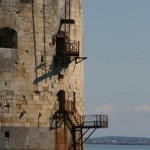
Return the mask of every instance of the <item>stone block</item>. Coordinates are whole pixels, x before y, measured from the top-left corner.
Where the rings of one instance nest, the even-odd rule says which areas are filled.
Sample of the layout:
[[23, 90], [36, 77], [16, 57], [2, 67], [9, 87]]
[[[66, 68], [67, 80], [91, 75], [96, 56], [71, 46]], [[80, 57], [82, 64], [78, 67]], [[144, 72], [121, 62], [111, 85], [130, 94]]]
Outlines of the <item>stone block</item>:
[[16, 117], [12, 117], [11, 122], [13, 123], [17, 122], [17, 118]]
[[22, 104], [25, 105], [29, 104], [28, 103], [28, 101], [26, 100], [22, 100]]
[[42, 110], [44, 110], [48, 108], [48, 105], [42, 105]]
[[35, 110], [41, 110], [42, 109], [42, 105], [40, 104], [35, 104]]
[[32, 127], [38, 127], [39, 126], [37, 122], [31, 122], [30, 125]]
[[26, 123], [34, 123], [34, 118], [28, 117], [26, 119]]
[[33, 104], [31, 104], [27, 107], [30, 109], [35, 110], [35, 105]]
[[21, 104], [16, 104], [16, 108], [19, 109], [21, 109]]
[[34, 97], [33, 95], [33, 99], [36, 101], [39, 101], [40, 100], [40, 96], [36, 95]]
[[48, 134], [49, 133], [44, 132], [40, 132], [39, 134], [39, 138], [47, 138]]

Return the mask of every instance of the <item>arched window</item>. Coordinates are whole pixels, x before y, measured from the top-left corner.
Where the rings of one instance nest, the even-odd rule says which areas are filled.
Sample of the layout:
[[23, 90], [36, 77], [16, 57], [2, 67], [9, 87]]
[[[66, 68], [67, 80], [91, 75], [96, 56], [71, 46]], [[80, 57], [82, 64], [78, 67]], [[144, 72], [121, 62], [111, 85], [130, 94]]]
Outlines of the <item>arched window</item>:
[[12, 71], [12, 69], [14, 66], [15, 62], [19, 61], [18, 60], [18, 52], [17, 47], [18, 49], [17, 42], [18, 44], [17, 40], [18, 41], [17, 37], [17, 33], [14, 29], [6, 27], [5, 28], [1, 28], [0, 31], [0, 71], [8, 72]]
[[0, 48], [8, 48], [17, 49], [17, 32], [14, 30], [10, 28], [6, 28], [8, 27], [0, 29]]

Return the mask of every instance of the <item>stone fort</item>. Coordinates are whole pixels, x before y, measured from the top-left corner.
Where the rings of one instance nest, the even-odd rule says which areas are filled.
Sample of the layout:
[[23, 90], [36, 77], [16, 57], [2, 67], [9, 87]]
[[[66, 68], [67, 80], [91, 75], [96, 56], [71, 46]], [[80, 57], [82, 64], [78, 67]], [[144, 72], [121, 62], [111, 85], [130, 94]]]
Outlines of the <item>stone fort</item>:
[[0, 0], [0, 150], [8, 149], [13, 150], [80, 150], [84, 149], [83, 132], [83, 127], [87, 128], [95, 126], [106, 128], [108, 127], [107, 116], [96, 116], [96, 122], [90, 122], [89, 125], [83, 125], [84, 116], [83, 115], [84, 97], [83, 88], [84, 84], [83, 71], [83, 60], [87, 58], [83, 54], [82, 35], [83, 37], [82, 8], [82, 0]]

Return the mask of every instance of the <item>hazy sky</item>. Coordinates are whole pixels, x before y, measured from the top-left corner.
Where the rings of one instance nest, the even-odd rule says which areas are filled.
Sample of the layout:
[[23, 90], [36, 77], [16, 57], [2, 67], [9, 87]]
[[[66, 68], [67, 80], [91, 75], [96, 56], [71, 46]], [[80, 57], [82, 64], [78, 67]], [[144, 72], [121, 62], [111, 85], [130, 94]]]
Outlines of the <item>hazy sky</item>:
[[99, 114], [109, 114], [109, 128], [105, 129], [97, 130], [94, 136], [105, 136], [109, 135], [130, 136], [139, 136], [150, 137], [150, 0], [84, 0], [84, 55], [89, 58], [84, 62], [85, 68], [85, 112], [88, 114], [98, 113]]

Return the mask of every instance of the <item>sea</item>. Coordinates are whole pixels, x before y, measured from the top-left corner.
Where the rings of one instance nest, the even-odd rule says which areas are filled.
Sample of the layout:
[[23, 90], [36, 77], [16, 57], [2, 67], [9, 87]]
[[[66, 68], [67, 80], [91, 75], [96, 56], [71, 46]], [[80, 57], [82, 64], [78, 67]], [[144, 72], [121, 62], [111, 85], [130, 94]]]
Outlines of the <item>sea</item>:
[[148, 145], [107, 145], [93, 144], [86, 144], [85, 146], [85, 150], [150, 150], [150, 145], [146, 146]]

